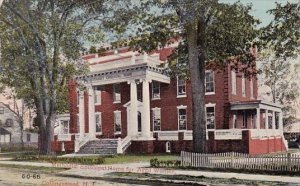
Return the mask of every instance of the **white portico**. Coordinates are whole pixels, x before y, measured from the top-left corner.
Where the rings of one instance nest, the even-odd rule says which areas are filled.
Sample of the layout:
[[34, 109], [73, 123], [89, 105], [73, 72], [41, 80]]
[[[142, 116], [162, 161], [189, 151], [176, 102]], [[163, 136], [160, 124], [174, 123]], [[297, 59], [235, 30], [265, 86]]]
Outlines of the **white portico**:
[[[78, 124], [79, 134], [76, 141], [81, 144], [78, 148], [89, 140], [95, 139], [97, 134], [102, 134], [104, 131], [98, 129], [97, 124], [100, 123], [95, 110], [95, 106], [99, 100], [95, 99], [95, 94], [102, 92], [96, 88], [104, 85], [126, 83], [130, 86], [130, 100], [122, 106], [126, 107], [127, 115], [127, 137], [121, 140], [154, 140], [150, 128], [150, 83], [153, 81], [170, 84], [170, 80], [165, 69], [157, 66], [162, 63], [160, 62], [158, 54], [148, 55], [130, 51], [125, 53], [111, 55], [103, 57], [95, 58], [88, 60], [92, 71], [86, 76], [79, 76], [75, 80], [85, 86], [85, 90], [88, 94], [89, 98], [87, 111], [84, 110], [85, 100], [83, 95], [83, 91], [79, 91], [78, 97], [79, 101], [78, 110], [79, 110], [78, 117]], [[85, 133], [84, 129], [85, 117], [86, 116], [85, 112], [88, 112], [88, 124], [89, 132]], [[142, 86], [142, 100], [138, 100], [138, 86]], [[121, 103], [121, 98], [117, 97], [114, 103]]]

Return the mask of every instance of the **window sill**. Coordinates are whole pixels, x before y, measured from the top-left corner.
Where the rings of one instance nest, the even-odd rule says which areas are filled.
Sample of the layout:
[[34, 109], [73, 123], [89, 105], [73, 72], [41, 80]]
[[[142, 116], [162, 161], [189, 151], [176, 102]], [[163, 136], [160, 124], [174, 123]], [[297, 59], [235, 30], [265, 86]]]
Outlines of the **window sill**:
[[95, 135], [102, 135], [102, 132], [96, 132]]
[[187, 95], [177, 95], [177, 98], [183, 98], [187, 97]]
[[122, 133], [120, 132], [114, 132], [115, 135], [120, 135]]
[[182, 130], [178, 130], [178, 132], [185, 132], [189, 130], [186, 129], [180, 129]]
[[97, 106], [101, 105], [101, 103], [96, 103], [93, 105]]
[[205, 95], [215, 95], [215, 92], [206, 92]]
[[117, 104], [122, 102], [121, 101], [114, 101], [113, 104]]
[[153, 98], [150, 100], [160, 100], [162, 98], [158, 97], [160, 98]]

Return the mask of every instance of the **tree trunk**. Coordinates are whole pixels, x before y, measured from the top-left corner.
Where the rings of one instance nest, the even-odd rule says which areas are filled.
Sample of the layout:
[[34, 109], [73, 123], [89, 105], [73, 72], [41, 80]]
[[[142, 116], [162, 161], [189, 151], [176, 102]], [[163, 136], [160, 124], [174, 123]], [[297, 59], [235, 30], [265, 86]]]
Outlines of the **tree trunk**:
[[189, 67], [191, 75], [192, 95], [193, 124], [193, 151], [196, 152], [202, 153], [206, 152], [206, 137], [205, 102], [204, 98], [205, 96], [205, 54], [203, 48], [199, 48], [198, 29], [202, 29], [197, 27], [197, 21], [190, 23], [186, 26], [187, 37], [189, 61]]

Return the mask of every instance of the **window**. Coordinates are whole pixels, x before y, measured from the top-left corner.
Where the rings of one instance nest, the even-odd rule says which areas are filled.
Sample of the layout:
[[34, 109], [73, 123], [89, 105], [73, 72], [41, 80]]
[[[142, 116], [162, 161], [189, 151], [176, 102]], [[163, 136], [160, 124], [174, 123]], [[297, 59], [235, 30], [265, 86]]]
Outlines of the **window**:
[[152, 99], [160, 99], [160, 83], [156, 81], [153, 81], [152, 84]]
[[160, 108], [154, 108], [153, 111], [153, 131], [160, 131], [161, 129], [161, 112]]
[[121, 101], [121, 88], [120, 84], [114, 84], [113, 87], [113, 97], [114, 103], [120, 103]]
[[205, 89], [206, 93], [214, 93], [215, 91], [214, 79], [214, 75], [213, 71], [206, 71], [205, 74]]
[[184, 106], [180, 106], [182, 107], [178, 107], [178, 129], [181, 130], [185, 130], [187, 129], [186, 124], [187, 126], [187, 120], [186, 107]]
[[233, 69], [231, 72], [231, 77], [232, 83], [231, 81], [232, 90], [232, 94], [235, 95], [236, 95], [236, 73]]
[[268, 113], [268, 128], [271, 129], [272, 129], [272, 123], [273, 117], [271, 113]]
[[246, 111], [243, 111], [243, 127], [242, 125], [243, 128], [247, 128], [247, 116]]
[[0, 114], [4, 114], [4, 107], [0, 107]]
[[243, 73], [242, 80], [242, 96], [245, 97], [246, 97], [246, 79]]
[[121, 132], [121, 111], [114, 111], [114, 126], [115, 134], [120, 134]]
[[213, 106], [207, 106], [206, 109], [206, 121], [207, 129], [215, 129], [215, 107]]
[[94, 90], [94, 101], [95, 105], [100, 105], [101, 103], [101, 93], [102, 87], [100, 86], [95, 86], [93, 92]]
[[166, 152], [169, 153], [171, 152], [171, 145], [170, 141], [167, 141], [166, 144]]
[[235, 112], [233, 115], [233, 128], [238, 128], [237, 123], [237, 114]]
[[69, 121], [67, 120], [61, 120], [61, 134], [68, 134], [69, 132]]
[[177, 80], [177, 95], [178, 97], [182, 97], [186, 96], [186, 83], [184, 78], [180, 77], [178, 77]]
[[7, 119], [4, 126], [7, 127], [12, 127], [13, 125], [13, 120], [11, 119]]
[[279, 129], [279, 113], [275, 112], [275, 129]]
[[142, 84], [140, 83], [138, 84], [137, 85], [137, 100], [141, 101], [142, 103]]
[[95, 121], [96, 129], [96, 133], [101, 133], [102, 131], [102, 123], [101, 114], [102, 113], [99, 112], [95, 113]]
[[254, 98], [254, 94], [253, 85], [253, 80], [251, 77], [250, 84], [250, 92], [251, 96], [250, 94], [251, 98]]

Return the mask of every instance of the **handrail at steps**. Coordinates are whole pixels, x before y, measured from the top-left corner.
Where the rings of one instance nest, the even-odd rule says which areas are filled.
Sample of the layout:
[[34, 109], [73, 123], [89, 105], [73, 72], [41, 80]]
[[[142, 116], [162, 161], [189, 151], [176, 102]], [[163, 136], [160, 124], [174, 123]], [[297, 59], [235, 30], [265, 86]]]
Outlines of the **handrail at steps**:
[[131, 138], [128, 136], [127, 135], [124, 139], [118, 138], [118, 141], [117, 145], [118, 143], [117, 149], [117, 153], [119, 154], [123, 154], [130, 145], [131, 143]]
[[73, 151], [77, 152], [81, 149], [80, 148], [88, 142], [90, 138], [89, 135], [85, 135], [82, 137], [80, 137], [76, 139], [75, 137], [75, 150]]

